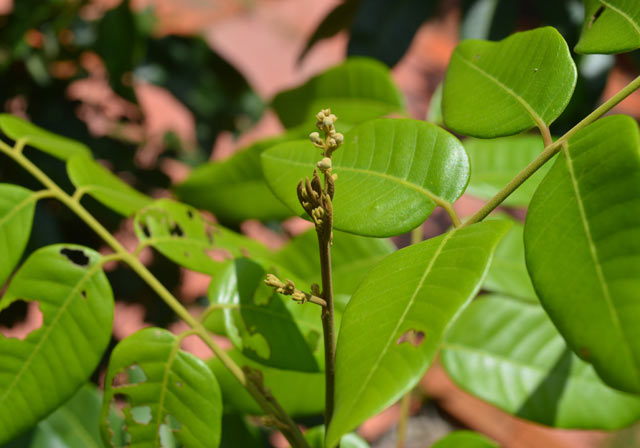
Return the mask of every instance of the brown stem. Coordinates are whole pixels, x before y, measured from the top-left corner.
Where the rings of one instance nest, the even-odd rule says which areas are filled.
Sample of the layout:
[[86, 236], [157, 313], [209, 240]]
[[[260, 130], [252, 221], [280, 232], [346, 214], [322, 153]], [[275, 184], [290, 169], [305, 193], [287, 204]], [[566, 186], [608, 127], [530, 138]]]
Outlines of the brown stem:
[[327, 237], [325, 232], [318, 232], [318, 236], [322, 281], [322, 297], [326, 301], [326, 305], [322, 310], [321, 315], [323, 330], [325, 357], [325, 383], [326, 387], [325, 396], [325, 427], [328, 428], [333, 413], [334, 403], [335, 375], [335, 339], [334, 316], [334, 309], [331, 260], [331, 236]]

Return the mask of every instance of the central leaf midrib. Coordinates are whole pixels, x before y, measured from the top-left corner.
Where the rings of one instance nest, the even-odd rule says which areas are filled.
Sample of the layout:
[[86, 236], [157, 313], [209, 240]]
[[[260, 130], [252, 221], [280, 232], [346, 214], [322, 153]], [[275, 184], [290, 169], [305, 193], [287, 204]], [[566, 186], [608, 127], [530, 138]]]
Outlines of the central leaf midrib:
[[631, 349], [628, 339], [620, 322], [617, 310], [614, 306], [609, 288], [604, 277], [596, 245], [594, 243], [579, 187], [577, 179], [575, 176], [571, 154], [565, 144], [563, 150], [569, 175], [574, 192], [580, 216], [594, 266], [599, 285], [600, 285], [614, 328], [618, 334], [623, 346], [635, 368], [633, 375], [639, 383], [640, 381], [639, 370], [639, 364]]
[[162, 421], [164, 406], [169, 375], [175, 359], [180, 349], [181, 339], [179, 336], [174, 343], [172, 349], [165, 365], [165, 369], [163, 375], [163, 380], [162, 380], [160, 396], [158, 402], [158, 409], [155, 428], [156, 426], [154, 441], [154, 446], [160, 446], [160, 433], [159, 428]]
[[503, 90], [521, 104], [521, 105], [534, 121], [538, 127], [545, 128], [546, 124], [542, 118], [537, 113], [530, 104], [510, 88], [504, 84], [498, 79], [492, 75], [471, 62], [458, 52], [454, 52], [454, 56], [457, 54], [461, 61], [471, 67], [490, 81]]

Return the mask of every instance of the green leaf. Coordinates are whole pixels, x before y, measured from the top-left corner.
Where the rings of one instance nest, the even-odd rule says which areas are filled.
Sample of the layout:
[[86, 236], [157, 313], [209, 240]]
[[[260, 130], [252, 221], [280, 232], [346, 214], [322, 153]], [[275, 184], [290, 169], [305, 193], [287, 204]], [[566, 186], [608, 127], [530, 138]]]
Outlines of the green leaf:
[[585, 0], [585, 19], [579, 41], [574, 50], [579, 53], [592, 53], [611, 54], [628, 52], [640, 48], [640, 3], [634, 0]]
[[[466, 193], [482, 199], [490, 199], [499, 191], [533, 160], [538, 156], [543, 149], [542, 139], [538, 136], [526, 135], [519, 135], [488, 140], [470, 138], [463, 141], [466, 152], [469, 156], [471, 168], [471, 176]], [[548, 170], [548, 166], [544, 166], [537, 171], [504, 201], [503, 205], [515, 207], [527, 207], [537, 187]]]
[[572, 136], [538, 189], [531, 203], [526, 219], [524, 236], [527, 267], [540, 301], [571, 349], [583, 359], [593, 364], [597, 373], [610, 385], [625, 391], [640, 393], [640, 265], [640, 141], [637, 124], [631, 117], [617, 115], [601, 119]]
[[221, 267], [221, 262], [213, 259], [217, 251], [227, 251], [230, 255], [239, 256], [244, 254], [261, 255], [268, 253], [267, 249], [257, 242], [206, 220], [196, 209], [187, 205], [167, 199], [160, 199], [140, 211], [135, 217], [134, 226], [136, 234], [142, 244], [151, 246], [176, 263], [189, 269], [208, 274], [215, 272]]
[[31, 231], [36, 202], [38, 198], [37, 194], [24, 188], [10, 184], [0, 184], [0, 252], [2, 256], [0, 263], [0, 286], [4, 284], [19, 261], [27, 244]]
[[220, 448], [264, 448], [262, 436], [260, 433], [259, 427], [248, 424], [243, 416], [232, 414], [225, 414], [222, 418], [222, 434], [220, 444]]
[[75, 245], [52, 245], [38, 250], [29, 257], [14, 276], [0, 303], [0, 310], [19, 300], [38, 302], [43, 318], [42, 326], [28, 334], [24, 340], [0, 336], [0, 432], [0, 444], [8, 441], [39, 421], [72, 396], [94, 371], [110, 339], [113, 317], [113, 298], [111, 288], [101, 268], [101, 256], [93, 250]]
[[280, 202], [273, 194], [265, 182], [260, 164], [260, 155], [264, 150], [281, 142], [303, 137], [302, 133], [298, 131], [290, 131], [281, 136], [258, 141], [247, 148], [236, 153], [229, 158], [222, 161], [210, 162], [202, 165], [194, 170], [184, 182], [173, 188], [179, 199], [198, 208], [209, 210], [223, 223], [238, 223], [248, 219], [268, 220], [273, 219], [281, 219], [291, 216], [291, 211]]
[[67, 166], [68, 175], [75, 187], [80, 189], [111, 209], [124, 216], [128, 216], [138, 211], [151, 203], [152, 199], [134, 189], [90, 157], [83, 155], [78, 155], [69, 159]]
[[[125, 430], [130, 438], [130, 446], [157, 448], [166, 439], [174, 438], [186, 447], [217, 447], [220, 441], [222, 409], [221, 392], [215, 377], [205, 363], [189, 353], [180, 350], [180, 338], [161, 328], [147, 328], [137, 332], [120, 342], [112, 353], [105, 381], [105, 392], [101, 418], [103, 440], [108, 444], [111, 436], [106, 420], [110, 405], [117, 395], [126, 399], [127, 403], [123, 410], [125, 417]], [[141, 377], [133, 382], [127, 373], [135, 369]]]
[[345, 62], [312, 78], [299, 87], [279, 93], [272, 101], [272, 106], [283, 124], [287, 128], [314, 123], [316, 113], [323, 109], [328, 108], [339, 117], [340, 121], [354, 124], [394, 112], [401, 112], [404, 108], [404, 101], [402, 95], [391, 77], [389, 69], [380, 62], [366, 58], [350, 58]]
[[[311, 448], [323, 448], [324, 446], [325, 428], [323, 424], [312, 428], [305, 432], [304, 436]], [[349, 433], [342, 437], [339, 444], [340, 448], [369, 448], [369, 444], [361, 437], [354, 433]]]
[[37, 425], [32, 441], [28, 448], [50, 448], [54, 447], [75, 448], [104, 448], [99, 431], [99, 426], [101, 403], [101, 395], [93, 384], [85, 384], [72, 398], [44, 420]]
[[[469, 165], [468, 158], [461, 144], [454, 136], [434, 125], [420, 121], [405, 119], [378, 119], [363, 124], [350, 131], [345, 137], [345, 143], [333, 156], [332, 172], [339, 175], [333, 204], [335, 229], [367, 236], [385, 237], [404, 233], [416, 227], [426, 220], [438, 203], [452, 203], [463, 193], [469, 178]], [[317, 149], [308, 142], [297, 141], [281, 144], [262, 153], [262, 165], [267, 182], [277, 196], [298, 214], [304, 213], [296, 195], [296, 187], [300, 179], [311, 176], [320, 156]]]
[[526, 267], [525, 260], [523, 235], [524, 227], [520, 222], [514, 221], [514, 224], [500, 242], [495, 252], [482, 288], [488, 291], [508, 295], [523, 300], [537, 302], [538, 300]]
[[[334, 293], [351, 295], [369, 270], [383, 258], [394, 251], [395, 247], [391, 241], [387, 239], [370, 238], [333, 231], [332, 259], [333, 285]], [[321, 284], [321, 268], [318, 253], [318, 241], [315, 229], [311, 229], [306, 232], [295, 237], [290, 242], [271, 257], [275, 261], [281, 266], [287, 269], [299, 278], [305, 280], [307, 284]]]
[[[264, 384], [272, 393], [286, 412], [293, 417], [298, 417], [318, 415], [324, 411], [325, 390], [324, 373], [311, 373], [277, 369], [260, 364], [242, 355], [239, 351], [233, 349], [227, 352], [232, 359], [239, 365], [262, 371]], [[217, 378], [223, 393], [224, 411], [242, 414], [263, 415], [264, 413], [247, 391], [217, 358], [212, 358], [207, 363]]]
[[485, 296], [472, 304], [452, 326], [441, 351], [441, 361], [452, 379], [466, 391], [518, 417], [554, 427], [613, 430], [626, 426], [640, 419], [640, 397], [622, 393], [605, 385], [589, 364], [582, 361], [569, 350], [565, 342], [539, 305], [496, 296]]
[[328, 432], [326, 447], [332, 447], [341, 436], [372, 415], [396, 401], [417, 383], [431, 363], [446, 330], [479, 289], [496, 246], [511, 224], [507, 221], [488, 221], [459, 229], [393, 253], [373, 268], [350, 300], [344, 313], [337, 344], [336, 363], [336, 386], [334, 414]]
[[547, 126], [556, 119], [568, 104], [576, 84], [577, 72], [566, 43], [562, 37], [554, 28], [546, 27], [514, 34], [501, 41], [465, 40], [457, 46], [451, 58], [445, 80], [442, 105], [445, 124], [457, 133], [484, 138], [512, 135], [536, 127]]
[[434, 444], [431, 448], [499, 448], [498, 444], [482, 435], [471, 431], [454, 431], [449, 434]]
[[239, 258], [225, 264], [219, 274], [213, 276], [208, 293], [210, 303], [224, 305], [223, 313], [226, 332], [233, 344], [246, 356], [260, 363], [277, 368], [310, 372], [317, 372], [323, 363], [324, 356], [322, 340], [322, 326], [319, 306], [311, 304], [300, 305], [287, 296], [281, 296], [263, 282], [267, 273], [272, 273], [284, 280], [292, 279], [301, 290], [307, 290], [307, 285], [272, 264], [259, 262], [244, 258]]
[[35, 125], [16, 116], [8, 114], [0, 114], [0, 130], [8, 137], [14, 140], [24, 139], [28, 145], [41, 150], [59, 159], [66, 160], [77, 154], [91, 155], [91, 152], [87, 146], [79, 142], [50, 132]]

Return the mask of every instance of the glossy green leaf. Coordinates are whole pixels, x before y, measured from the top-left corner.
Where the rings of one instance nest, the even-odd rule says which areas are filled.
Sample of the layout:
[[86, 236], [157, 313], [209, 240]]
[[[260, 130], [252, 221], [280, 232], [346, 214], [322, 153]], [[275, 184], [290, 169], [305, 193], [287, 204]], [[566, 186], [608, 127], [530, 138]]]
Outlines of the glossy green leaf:
[[[323, 448], [324, 444], [325, 428], [323, 424], [312, 428], [305, 432], [304, 436], [311, 448]], [[369, 444], [361, 437], [354, 433], [349, 433], [342, 437], [339, 444], [340, 448], [369, 448]]]
[[392, 79], [388, 68], [376, 60], [365, 58], [351, 58], [342, 64], [332, 68], [312, 78], [299, 87], [279, 93], [272, 101], [272, 105], [285, 127], [289, 128], [304, 124], [314, 123], [316, 114], [319, 110], [328, 108], [339, 117], [339, 121], [355, 124], [394, 112], [401, 112], [404, 108], [404, 101], [402, 95]]
[[104, 446], [100, 435], [99, 426], [101, 403], [101, 395], [94, 385], [86, 384], [68, 401], [48, 417], [40, 422], [35, 429], [32, 441], [28, 448], [51, 448], [55, 447], [74, 448], [103, 448]]
[[225, 160], [206, 163], [196, 168], [184, 182], [173, 188], [179, 199], [196, 207], [210, 211], [222, 222], [229, 223], [238, 223], [248, 219], [268, 220], [273, 219], [281, 219], [291, 216], [291, 211], [275, 197], [265, 182], [260, 164], [260, 155], [264, 150], [281, 142], [305, 136], [300, 132], [290, 131], [282, 136], [261, 140], [238, 152]]
[[640, 3], [635, 0], [585, 0], [585, 18], [579, 42], [574, 49], [579, 53], [595, 53], [610, 54], [628, 52], [640, 48]]
[[568, 104], [576, 84], [577, 72], [566, 43], [562, 37], [554, 28], [546, 27], [514, 34], [499, 42], [476, 40], [465, 40], [457, 46], [451, 58], [445, 80], [442, 105], [445, 124], [457, 133], [484, 138], [512, 135], [537, 126], [547, 126], [556, 119]]
[[[469, 178], [469, 161], [462, 145], [455, 137], [437, 126], [417, 120], [401, 119], [378, 119], [363, 124], [351, 130], [345, 137], [345, 143], [333, 156], [333, 173], [338, 174], [335, 196], [333, 200], [334, 218], [334, 227], [339, 230], [367, 236], [385, 237], [404, 233], [414, 228], [426, 220], [438, 203], [447, 202], [452, 203], [463, 193]], [[318, 149], [308, 142], [296, 141], [279, 145], [262, 153], [263, 170], [268, 183], [276, 195], [299, 215], [304, 213], [297, 197], [296, 186], [301, 178], [310, 177], [320, 157]]]
[[91, 155], [91, 152], [87, 146], [79, 142], [73, 140], [50, 132], [35, 125], [16, 116], [8, 114], [0, 114], [0, 130], [8, 137], [14, 140], [24, 139], [28, 145], [41, 150], [57, 158], [66, 160], [77, 154]]
[[419, 381], [433, 359], [445, 332], [455, 318], [477, 292], [487, 271], [493, 251], [511, 224], [507, 221], [487, 221], [454, 231], [398, 251], [385, 258], [373, 268], [350, 300], [344, 313], [337, 344], [335, 409], [328, 433], [326, 447], [334, 446], [336, 441], [367, 418], [396, 401]]
[[[256, 362], [244, 356], [234, 349], [227, 352], [232, 359], [239, 365], [259, 369], [262, 373], [264, 384], [272, 393], [286, 412], [293, 417], [320, 415], [324, 410], [325, 400], [324, 396], [325, 390], [324, 373], [310, 373], [272, 368]], [[213, 358], [207, 362], [219, 382], [223, 395], [224, 411], [243, 414], [260, 415], [264, 413], [247, 391], [217, 358]]]
[[42, 326], [28, 334], [24, 340], [0, 336], [0, 443], [6, 442], [39, 421], [72, 396], [94, 371], [110, 339], [113, 317], [113, 298], [110, 286], [101, 268], [101, 256], [91, 249], [73, 245], [52, 245], [38, 250], [29, 257], [14, 276], [0, 303], [0, 310], [19, 300], [38, 302], [43, 318]]
[[[106, 420], [112, 400], [117, 396], [124, 398], [127, 403], [123, 410], [125, 418], [125, 431], [130, 439], [130, 446], [156, 448], [167, 438], [174, 438], [186, 447], [216, 448], [220, 442], [222, 409], [221, 392], [215, 377], [205, 363], [189, 353], [180, 350], [180, 338], [161, 328], [147, 328], [137, 332], [120, 342], [112, 352], [105, 382], [105, 392], [101, 418], [103, 439], [108, 444], [111, 436]], [[140, 371], [140, 379], [133, 382], [127, 374], [132, 368]]]
[[222, 263], [212, 258], [224, 253], [236, 256], [247, 254], [254, 255], [262, 255], [269, 252], [259, 243], [209, 221], [196, 209], [187, 205], [167, 199], [160, 199], [140, 211], [135, 218], [134, 225], [136, 234], [142, 244], [151, 246], [176, 263], [193, 270], [209, 274], [217, 271]]
[[593, 364], [597, 373], [611, 386], [630, 392], [640, 393], [640, 262], [640, 140], [636, 123], [631, 117], [618, 115], [601, 119], [572, 136], [536, 192], [528, 211], [524, 235], [527, 266], [540, 301], [572, 350], [582, 358]]
[[[527, 135], [518, 135], [488, 140], [468, 138], [463, 143], [470, 160], [471, 170], [471, 176], [466, 193], [482, 199], [490, 199], [499, 191], [533, 160], [538, 156], [543, 149], [543, 142], [539, 136]], [[527, 207], [538, 185], [548, 170], [548, 166], [545, 165], [520, 186], [504, 201], [502, 205], [517, 207]]]
[[226, 331], [233, 344], [246, 356], [265, 365], [283, 369], [315, 372], [319, 370], [324, 358], [322, 343], [322, 324], [320, 318], [320, 307], [312, 304], [300, 305], [287, 296], [281, 296], [263, 282], [268, 272], [284, 280], [291, 279], [299, 289], [307, 290], [308, 286], [272, 263], [262, 263], [245, 258], [239, 258], [225, 264], [220, 273], [212, 278], [208, 294], [210, 303], [224, 305], [223, 313]]
[[138, 211], [151, 203], [152, 199], [134, 189], [90, 157], [79, 155], [71, 158], [67, 164], [67, 172], [74, 186], [123, 216], [128, 216]]
[[438, 441], [430, 448], [499, 448], [498, 444], [482, 435], [471, 431], [454, 431]]
[[640, 418], [640, 397], [617, 391], [604, 384], [589, 364], [582, 361], [569, 350], [565, 342], [539, 305], [496, 296], [488, 296], [475, 301], [456, 322], [447, 335], [440, 358], [451, 378], [466, 391], [518, 417], [554, 427], [610, 430], [627, 426]]
[[537, 302], [538, 300], [526, 267], [525, 260], [523, 234], [524, 229], [522, 223], [514, 221], [514, 224], [500, 242], [495, 252], [482, 288], [488, 291], [503, 294], [523, 300]]
[[[395, 250], [393, 243], [389, 239], [370, 238], [334, 231], [333, 236], [332, 254], [333, 288], [335, 294], [352, 294], [369, 270], [383, 258]], [[295, 237], [290, 242], [271, 257], [277, 263], [290, 271], [299, 278], [305, 280], [307, 284], [315, 283], [321, 285], [321, 268], [318, 253], [318, 241], [315, 229], [311, 229], [306, 232]]]
[[31, 231], [37, 197], [35, 193], [22, 187], [10, 184], [0, 184], [0, 252], [2, 256], [0, 263], [0, 286], [4, 284], [19, 261], [27, 244]]

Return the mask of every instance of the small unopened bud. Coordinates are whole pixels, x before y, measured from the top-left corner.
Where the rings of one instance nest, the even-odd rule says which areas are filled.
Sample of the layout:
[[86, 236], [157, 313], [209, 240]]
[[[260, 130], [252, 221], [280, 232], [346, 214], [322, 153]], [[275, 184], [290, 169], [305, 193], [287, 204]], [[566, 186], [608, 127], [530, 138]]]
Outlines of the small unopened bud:
[[327, 141], [327, 143], [330, 148], [334, 148], [337, 147], [337, 144], [335, 139], [330, 137]]
[[323, 120], [323, 124], [326, 128], [330, 128], [333, 126], [334, 122], [334, 120], [330, 117], [325, 117]]
[[336, 133], [333, 137], [337, 145], [341, 145], [344, 141], [344, 137], [343, 134], [339, 133]]
[[332, 162], [330, 158], [326, 157], [317, 163], [318, 168], [323, 172], [330, 170], [332, 166]]
[[312, 142], [316, 144], [322, 144], [322, 141], [318, 132], [313, 132], [311, 133], [310, 133], [309, 137], [311, 141]]

